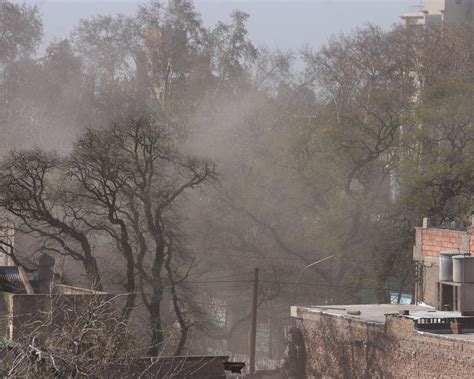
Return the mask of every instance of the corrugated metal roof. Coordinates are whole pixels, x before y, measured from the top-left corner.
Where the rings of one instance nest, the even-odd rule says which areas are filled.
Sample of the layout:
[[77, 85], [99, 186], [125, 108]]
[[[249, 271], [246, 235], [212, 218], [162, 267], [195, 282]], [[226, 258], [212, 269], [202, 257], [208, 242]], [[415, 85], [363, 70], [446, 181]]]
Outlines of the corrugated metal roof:
[[0, 291], [12, 293], [17, 294], [27, 294], [27, 291], [23, 282], [20, 276], [18, 267], [14, 266], [0, 266]]

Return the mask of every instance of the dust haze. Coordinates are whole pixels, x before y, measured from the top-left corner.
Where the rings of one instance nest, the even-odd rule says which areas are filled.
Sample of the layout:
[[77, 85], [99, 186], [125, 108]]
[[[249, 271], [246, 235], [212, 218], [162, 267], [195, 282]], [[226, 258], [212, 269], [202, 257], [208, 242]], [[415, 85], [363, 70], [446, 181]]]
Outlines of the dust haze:
[[285, 330], [293, 325], [288, 313], [291, 305], [383, 303], [414, 293], [416, 277], [412, 264], [414, 229], [427, 216], [437, 226], [467, 226], [473, 191], [473, 112], [472, 24], [447, 25], [442, 34], [436, 25], [417, 33], [384, 17], [383, 24], [361, 23], [348, 30], [340, 27], [325, 40], [288, 48], [261, 44], [250, 14], [237, 8], [212, 25], [203, 5], [189, 0], [158, 1], [152, 0], [122, 14], [96, 14], [77, 21], [65, 37], [43, 39], [46, 26], [36, 6], [6, 1], [0, 2], [0, 119], [2, 163], [0, 169], [0, 204], [2, 216], [16, 231], [15, 249], [10, 252], [17, 264], [32, 272], [38, 267], [38, 257], [45, 252], [57, 259], [56, 281], [121, 295], [118, 302], [123, 322], [129, 326], [136, 355], [228, 355], [232, 361], [249, 361], [248, 343], [255, 269], [259, 270], [256, 366], [260, 369], [277, 369], [285, 347]]

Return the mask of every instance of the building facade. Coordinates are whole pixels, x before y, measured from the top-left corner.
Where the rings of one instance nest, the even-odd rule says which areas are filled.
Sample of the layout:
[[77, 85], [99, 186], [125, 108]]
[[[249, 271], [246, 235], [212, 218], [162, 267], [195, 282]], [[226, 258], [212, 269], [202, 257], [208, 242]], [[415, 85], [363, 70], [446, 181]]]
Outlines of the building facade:
[[401, 16], [407, 27], [424, 27], [441, 23], [447, 24], [454, 23], [460, 23], [472, 20], [474, 8], [474, 0], [424, 0], [421, 5], [416, 7], [411, 11]]
[[[472, 256], [474, 252], [474, 229], [472, 226], [464, 230], [433, 228], [429, 227], [429, 220], [425, 218], [422, 227], [416, 228], [415, 244], [413, 250], [413, 257], [416, 268], [415, 299], [416, 304], [422, 302], [434, 306], [438, 303], [439, 289], [439, 275], [440, 269], [439, 265], [441, 253], [457, 253]], [[470, 283], [463, 283], [466, 288], [470, 286]], [[472, 293], [474, 290], [467, 289]]]
[[422, 226], [416, 229], [416, 237], [413, 253], [417, 274], [415, 305], [389, 304], [359, 305], [339, 305], [302, 307], [296, 306], [291, 308], [291, 314], [304, 334], [307, 353], [307, 373], [309, 378], [330, 378], [339, 377], [362, 378], [403, 378], [410, 377], [433, 378], [474, 378], [474, 272], [470, 267], [474, 261], [474, 225], [465, 229], [430, 228], [429, 220], [425, 218]]
[[[307, 360], [306, 370], [308, 379], [328, 378], [474, 378], [474, 337], [466, 325], [465, 334], [454, 334], [449, 332], [449, 326], [454, 317], [461, 315], [451, 312], [439, 312], [427, 307], [392, 305], [343, 305], [327, 307], [292, 307], [291, 312], [298, 325], [303, 331], [306, 346]], [[466, 317], [465, 323], [472, 323], [472, 319]], [[444, 323], [437, 322], [444, 319]]]

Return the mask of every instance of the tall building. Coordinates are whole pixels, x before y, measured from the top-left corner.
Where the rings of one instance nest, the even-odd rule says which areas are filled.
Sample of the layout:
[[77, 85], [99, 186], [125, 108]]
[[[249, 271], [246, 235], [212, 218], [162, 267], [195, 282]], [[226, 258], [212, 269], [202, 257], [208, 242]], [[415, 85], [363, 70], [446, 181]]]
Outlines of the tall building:
[[423, 27], [435, 24], [444, 23], [456, 23], [465, 22], [471, 20], [474, 10], [474, 0], [423, 0], [421, 5], [415, 6], [413, 10], [401, 16], [407, 27]]

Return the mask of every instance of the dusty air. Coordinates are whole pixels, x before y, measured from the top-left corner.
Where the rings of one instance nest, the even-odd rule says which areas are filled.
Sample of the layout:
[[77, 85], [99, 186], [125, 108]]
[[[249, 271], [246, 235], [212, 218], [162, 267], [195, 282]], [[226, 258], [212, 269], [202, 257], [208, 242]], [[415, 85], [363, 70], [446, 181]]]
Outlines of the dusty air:
[[474, 0], [325, 1], [321, 0], [116, 0], [0, 0], [0, 378], [306, 379], [355, 378], [474, 378]]

